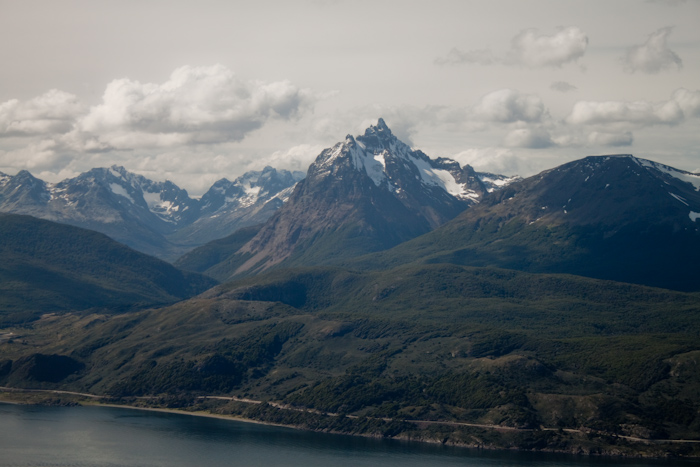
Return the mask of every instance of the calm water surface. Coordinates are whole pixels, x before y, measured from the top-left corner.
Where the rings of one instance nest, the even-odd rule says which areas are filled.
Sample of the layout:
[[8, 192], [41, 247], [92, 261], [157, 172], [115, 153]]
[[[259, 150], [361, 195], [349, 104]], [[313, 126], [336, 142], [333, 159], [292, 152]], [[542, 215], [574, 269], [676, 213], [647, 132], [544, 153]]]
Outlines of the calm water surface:
[[302, 466], [306, 467], [325, 466], [390, 466], [394, 467], [433, 466], [576, 467], [611, 466], [640, 467], [679, 465], [675, 463], [647, 461], [618, 461], [522, 453], [499, 453], [405, 442], [313, 433], [241, 422], [184, 415], [102, 407], [42, 407], [0, 404], [0, 466]]

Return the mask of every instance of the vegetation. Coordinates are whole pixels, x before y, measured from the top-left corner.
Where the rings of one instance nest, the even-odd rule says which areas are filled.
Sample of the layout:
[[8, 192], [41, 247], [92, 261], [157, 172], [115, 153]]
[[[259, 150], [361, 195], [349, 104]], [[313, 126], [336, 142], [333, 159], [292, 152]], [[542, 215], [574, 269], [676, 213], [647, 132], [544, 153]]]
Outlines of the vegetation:
[[0, 325], [28, 322], [48, 313], [87, 310], [125, 311], [149, 306], [170, 304], [201, 292], [214, 285], [215, 281], [197, 274], [183, 272], [164, 262], [137, 252], [95, 232], [25, 216], [0, 214]]
[[[166, 308], [116, 315], [67, 315], [4, 331], [16, 333], [0, 345], [0, 385], [53, 388], [124, 398], [150, 396], [152, 401], [195, 409], [199, 408], [313, 429], [493, 446], [592, 452], [697, 455], [696, 444], [671, 443], [660, 449], [631, 439], [696, 439], [700, 433], [700, 378], [696, 363], [700, 354], [700, 297], [693, 294], [565, 275], [532, 274], [510, 270], [436, 264], [405, 266], [384, 272], [360, 272], [337, 268], [314, 268], [280, 271], [223, 285], [198, 297]], [[82, 365], [55, 382], [28, 378], [25, 363], [38, 354], [64, 356]], [[243, 397], [268, 403], [205, 402], [197, 396]], [[488, 426], [508, 427], [516, 431], [494, 431]]]

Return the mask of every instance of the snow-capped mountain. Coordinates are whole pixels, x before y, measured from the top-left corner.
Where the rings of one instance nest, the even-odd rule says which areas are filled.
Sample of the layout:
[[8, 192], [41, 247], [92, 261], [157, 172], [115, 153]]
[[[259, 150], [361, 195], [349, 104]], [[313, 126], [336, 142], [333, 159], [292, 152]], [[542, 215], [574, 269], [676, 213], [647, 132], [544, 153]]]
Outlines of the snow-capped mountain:
[[535, 272], [567, 273], [684, 290], [700, 290], [700, 274], [697, 267], [700, 261], [700, 175], [628, 155], [588, 156], [514, 183], [486, 197], [480, 203], [437, 230], [388, 252], [386, 259], [374, 258], [376, 263], [395, 264], [419, 259], [432, 262], [449, 262], [474, 266], [496, 266]]
[[520, 176], [515, 175], [513, 176], [509, 176], [484, 172], [479, 172], [477, 176], [489, 193], [499, 190], [515, 182], [522, 180]]
[[156, 231], [165, 234], [170, 233], [180, 225], [188, 223], [197, 216], [197, 202], [189, 197], [187, 192], [169, 181], [163, 182], [154, 182], [140, 175], [131, 173], [122, 167], [113, 166], [109, 168], [97, 168], [70, 179], [48, 186], [50, 197], [49, 205], [55, 211], [61, 212], [66, 218], [81, 217], [87, 220], [97, 221], [102, 220], [106, 222], [132, 217], [140, 219]]
[[[317, 178], [332, 176], [341, 179], [344, 171], [350, 168], [366, 175], [377, 187], [392, 193], [405, 204], [410, 205], [422, 198], [428, 197], [451, 206], [459, 206], [459, 212], [467, 205], [477, 202], [487, 189], [476, 172], [469, 166], [462, 167], [455, 161], [445, 158], [431, 159], [421, 151], [412, 149], [393, 135], [381, 117], [377, 124], [368, 128], [364, 134], [355, 138], [351, 135], [331, 148], [324, 150], [309, 168], [309, 174]], [[438, 218], [432, 223], [439, 224], [445, 220]], [[425, 205], [432, 204], [423, 200], [420, 204]]]
[[224, 237], [241, 228], [264, 223], [289, 198], [295, 184], [304, 178], [305, 174], [299, 171], [291, 172], [284, 170], [278, 170], [268, 166], [261, 171], [250, 171], [232, 181], [225, 178], [218, 181], [201, 197], [199, 205], [199, 217], [192, 223], [184, 227], [170, 237], [171, 240], [196, 245]]
[[[249, 172], [233, 182], [223, 179], [217, 182], [201, 200], [190, 198], [187, 192], [170, 181], [155, 182], [118, 166], [107, 168], [96, 168], [70, 179], [54, 184], [43, 182], [24, 170], [13, 176], [0, 174], [0, 212], [24, 214], [99, 231], [140, 251], [172, 261], [186, 251], [219, 236], [226, 236], [240, 227], [262, 222], [280, 207], [289, 190], [303, 175], [267, 168], [261, 172]], [[199, 219], [204, 222], [192, 227]], [[236, 219], [242, 219], [242, 225], [237, 224]], [[185, 233], [179, 232], [190, 227]]]
[[225, 178], [218, 181], [202, 196], [200, 204], [202, 215], [215, 216], [221, 213], [223, 209], [229, 210], [234, 207], [243, 208], [276, 198], [286, 199], [291, 192], [290, 188], [296, 183], [305, 177], [305, 173], [297, 171], [291, 172], [284, 170], [277, 170], [267, 165], [262, 171], [250, 171], [232, 181]]
[[431, 159], [420, 151], [412, 149], [393, 135], [383, 119], [379, 119], [377, 124], [369, 127], [364, 134], [356, 137], [349, 135], [341, 142], [323, 151], [310, 166], [306, 178], [297, 184], [289, 200], [262, 228], [259, 233], [229, 259], [233, 274], [248, 274], [263, 270], [285, 261], [289, 264], [320, 264], [388, 248], [427, 232], [453, 218], [470, 206], [478, 202], [489, 190], [470, 166], [462, 167], [457, 162], [447, 159]]

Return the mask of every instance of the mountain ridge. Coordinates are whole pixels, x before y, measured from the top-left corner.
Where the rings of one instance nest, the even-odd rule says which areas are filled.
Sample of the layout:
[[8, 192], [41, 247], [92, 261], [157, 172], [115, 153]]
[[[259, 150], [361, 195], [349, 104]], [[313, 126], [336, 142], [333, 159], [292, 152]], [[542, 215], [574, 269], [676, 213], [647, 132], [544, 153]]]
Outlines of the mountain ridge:
[[[140, 251], [165, 259], [174, 260], [188, 250], [214, 239], [228, 235], [237, 229], [262, 222], [283, 204], [292, 186], [303, 177], [303, 173], [278, 170], [268, 167], [260, 171], [251, 171], [232, 181], [222, 178], [199, 200], [191, 198], [186, 191], [169, 181], [155, 182], [117, 165], [107, 168], [96, 168], [54, 184], [37, 179], [27, 171], [20, 171], [16, 176], [0, 175], [0, 211], [18, 214], [24, 214], [98, 231]], [[224, 196], [216, 198], [217, 189]], [[242, 186], [247, 183], [248, 191]]]
[[700, 258], [696, 252], [700, 239], [700, 231], [693, 214], [700, 211], [700, 176], [628, 155], [592, 156], [565, 164], [512, 184], [485, 197], [482, 202], [436, 230], [385, 252], [358, 261], [353, 267], [381, 268], [416, 261], [502, 267], [534, 272], [567, 273], [684, 290], [700, 290], [700, 279], [691, 264]]
[[[240, 275], [255, 274], [283, 263], [286, 267], [328, 263], [367, 253], [384, 250], [425, 233], [446, 222], [476, 203], [499, 183], [506, 185], [513, 178], [484, 174], [490, 183], [484, 183], [473, 168], [445, 158], [431, 159], [421, 151], [412, 149], [394, 135], [381, 117], [375, 125], [368, 127], [363, 134], [356, 137], [349, 135], [342, 141], [322, 151], [310, 166], [305, 179], [297, 184], [288, 202], [265, 223], [257, 234], [237, 251], [230, 251], [225, 266], [216, 269], [216, 277], [223, 280]], [[177, 263], [183, 268], [195, 268], [197, 249]]]

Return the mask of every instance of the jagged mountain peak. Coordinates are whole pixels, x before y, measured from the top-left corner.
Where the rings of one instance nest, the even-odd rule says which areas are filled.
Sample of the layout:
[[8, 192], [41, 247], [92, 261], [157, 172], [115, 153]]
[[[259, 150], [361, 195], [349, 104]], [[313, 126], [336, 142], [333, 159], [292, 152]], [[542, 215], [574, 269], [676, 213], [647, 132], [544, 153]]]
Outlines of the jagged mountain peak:
[[306, 178], [297, 186], [286, 205], [269, 220], [259, 233], [235, 253], [235, 274], [247, 274], [269, 268], [289, 259], [295, 264], [316, 264], [388, 248], [427, 232], [453, 218], [480, 199], [488, 191], [470, 166], [462, 168], [458, 162], [443, 158], [433, 160], [420, 151], [412, 149], [393, 134], [382, 118], [358, 136], [347, 135], [344, 140], [322, 151], [310, 167]]
[[379, 118], [377, 125], [372, 125], [366, 129], [364, 134], [357, 137], [357, 141], [367, 148], [374, 149], [375, 151], [396, 148], [399, 144], [404, 151], [410, 150], [409, 146], [402, 142], [395, 136], [382, 118]]
[[442, 197], [446, 195], [457, 198], [469, 204], [477, 202], [489, 190], [470, 166], [461, 167], [457, 161], [446, 158], [431, 159], [421, 151], [412, 149], [393, 134], [383, 119], [379, 119], [378, 123], [366, 129], [364, 135], [357, 136], [347, 135], [345, 140], [323, 151], [309, 168], [310, 183], [329, 177], [339, 180], [364, 174], [377, 187], [393, 193], [400, 198], [409, 197], [423, 191], [425, 196]]

